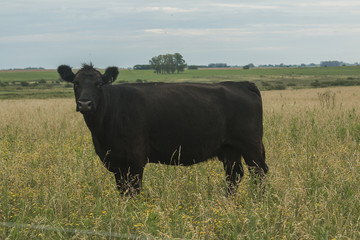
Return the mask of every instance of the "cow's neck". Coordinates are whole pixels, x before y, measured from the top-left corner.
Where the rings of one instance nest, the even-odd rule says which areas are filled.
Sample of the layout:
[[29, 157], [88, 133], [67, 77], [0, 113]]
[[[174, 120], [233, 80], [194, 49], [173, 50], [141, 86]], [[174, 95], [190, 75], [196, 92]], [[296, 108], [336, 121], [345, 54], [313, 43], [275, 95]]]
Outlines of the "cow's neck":
[[104, 125], [104, 115], [96, 111], [96, 112], [83, 115], [85, 121], [87, 126], [91, 132], [93, 136], [97, 136], [95, 137], [100, 138], [104, 137], [102, 135], [105, 126]]

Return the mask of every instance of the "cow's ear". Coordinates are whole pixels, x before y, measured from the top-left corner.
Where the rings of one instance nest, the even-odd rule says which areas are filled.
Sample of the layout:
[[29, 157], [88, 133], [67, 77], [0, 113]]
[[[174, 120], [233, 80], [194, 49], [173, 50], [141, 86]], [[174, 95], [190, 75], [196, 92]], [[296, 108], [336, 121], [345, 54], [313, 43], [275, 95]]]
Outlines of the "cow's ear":
[[117, 67], [108, 67], [105, 71], [105, 72], [103, 76], [103, 80], [104, 84], [109, 84], [115, 81], [119, 73], [119, 72]]
[[60, 65], [57, 69], [57, 71], [62, 79], [68, 82], [73, 82], [74, 78], [75, 78], [75, 74], [73, 73], [71, 68], [69, 66], [65, 65]]

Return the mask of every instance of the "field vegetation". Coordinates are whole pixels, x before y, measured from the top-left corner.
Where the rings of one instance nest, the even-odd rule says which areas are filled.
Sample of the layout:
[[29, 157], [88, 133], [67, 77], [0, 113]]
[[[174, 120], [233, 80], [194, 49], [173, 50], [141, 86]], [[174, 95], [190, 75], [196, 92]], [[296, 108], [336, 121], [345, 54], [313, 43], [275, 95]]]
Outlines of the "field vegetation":
[[[149, 164], [145, 170], [143, 191], [133, 198], [121, 197], [117, 191], [113, 177], [103, 166], [94, 152], [90, 134], [80, 114], [75, 112], [74, 99], [21, 99], [0, 101], [0, 239], [106, 239], [117, 237], [138, 239], [142, 237], [204, 239], [360, 239], [360, 119], [360, 87], [336, 87], [338, 88], [263, 91], [265, 136], [264, 141], [267, 152], [267, 161], [270, 171], [264, 183], [265, 193], [254, 185], [247, 171], [235, 196], [226, 196], [225, 174], [221, 163], [216, 159], [190, 167], [179, 167]], [[214, 76], [207, 81], [218, 81], [221, 73], [232, 78], [239, 75], [230, 70], [226, 73], [213, 70]], [[357, 77], [353, 67], [350, 74], [331, 75], [333, 79]], [[251, 69], [242, 75], [257, 80], [259, 73], [251, 75]], [[193, 80], [205, 78], [200, 70], [193, 74]], [[124, 72], [135, 75], [136, 71], [121, 71], [120, 79]], [[180, 79], [190, 73], [175, 75]], [[331, 74], [317, 74], [325, 79]], [[295, 69], [296, 73], [296, 79], [302, 70]], [[132, 80], [140, 79], [138, 74]], [[152, 80], [144, 75], [143, 79]], [[288, 78], [292, 75], [284, 74]], [[304, 78], [311, 78], [304, 74]]]
[[[211, 83], [223, 81], [253, 81], [262, 90], [278, 90], [327, 87], [338, 86], [355, 86], [360, 85], [360, 66], [352, 66], [350, 67], [318, 67], [296, 68], [254, 68], [246, 70], [240, 69], [210, 69], [186, 70], [178, 74], [157, 74], [152, 70], [121, 70], [118, 78], [117, 83], [128, 82], [153, 82], [157, 81], [166, 82], [198, 82]], [[72, 85], [60, 80], [56, 70], [25, 70], [23, 71], [0, 71], [0, 99], [31, 98], [47, 98], [72, 97]]]

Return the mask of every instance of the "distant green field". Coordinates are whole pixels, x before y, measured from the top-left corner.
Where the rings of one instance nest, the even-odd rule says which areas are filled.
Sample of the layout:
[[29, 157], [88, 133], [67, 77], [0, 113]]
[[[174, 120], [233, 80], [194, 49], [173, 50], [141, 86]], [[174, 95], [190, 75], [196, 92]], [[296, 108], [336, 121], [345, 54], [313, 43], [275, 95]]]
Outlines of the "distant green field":
[[[244, 80], [247, 78], [251, 79], [255, 78], [278, 77], [306, 77], [304, 76], [313, 77], [339, 77], [343, 76], [350, 77], [360, 77], [360, 66], [355, 66], [353, 67], [331, 67], [287, 68], [264, 68], [266, 69], [256, 68], [247, 70], [239, 69], [212, 69], [190, 70], [186, 70], [185, 72], [178, 74], [156, 74], [151, 70], [121, 70], [117, 81], [121, 81], [132, 82], [138, 79], [150, 81], [203, 81], [207, 82], [229, 80]], [[59, 76], [56, 71], [47, 70], [41, 71], [0, 71], [0, 82], [21, 81], [34, 81], [44, 79], [44, 80], [55, 81], [59, 79]]]
[[56, 71], [51, 71], [47, 70], [42, 71], [40, 70], [38, 71], [0, 71], [0, 82], [4, 82], [23, 81], [37, 81], [42, 79], [47, 80], [55, 81], [59, 79], [59, 77]]
[[[223, 81], [249, 81], [253, 82], [262, 90], [275, 90], [294, 89], [311, 88], [335, 86], [351, 86], [360, 85], [360, 66], [354, 66], [350, 67], [320, 67], [298, 68], [256, 68], [247, 70], [239, 69], [210, 69], [188, 70], [179, 74], [156, 74], [151, 70], [121, 70], [116, 83], [127, 82], [153, 82], [157, 81], [164, 82], [194, 82], [213, 83]], [[63, 97], [71, 95], [71, 89], [69, 85], [59, 79], [59, 76], [55, 70], [39, 70], [35, 71], [0, 71], [0, 99], [11, 98], [36, 98]], [[44, 95], [44, 89], [49, 89], [53, 89], [54, 93], [50, 90]]]

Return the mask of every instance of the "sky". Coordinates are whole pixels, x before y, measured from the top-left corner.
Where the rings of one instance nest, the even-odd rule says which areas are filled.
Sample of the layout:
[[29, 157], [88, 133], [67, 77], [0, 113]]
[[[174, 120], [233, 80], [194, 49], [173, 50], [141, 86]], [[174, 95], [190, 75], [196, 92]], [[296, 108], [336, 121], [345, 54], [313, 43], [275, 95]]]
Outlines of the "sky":
[[66, 64], [75, 68], [91, 61], [95, 67], [101, 68], [109, 66], [131, 67], [137, 64], [148, 64], [149, 59], [160, 54], [180, 53], [189, 65], [206, 65], [210, 63], [225, 63], [229, 65], [264, 64], [286, 64], [317, 63], [321, 61], [336, 60], [352, 63], [360, 62], [360, 0], [354, 0], [238, 0], [183, 0], [179, 1], [167, 0], [96, 0], [1, 0], [0, 15], [0, 69], [35, 67], [54, 69], [61, 64]]

